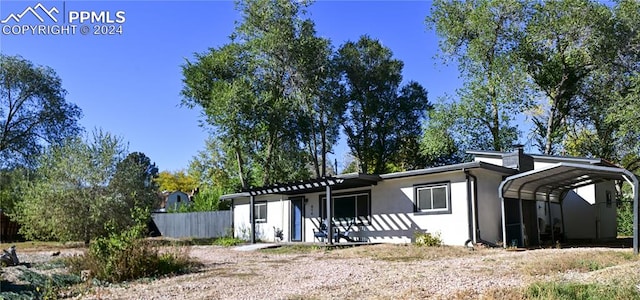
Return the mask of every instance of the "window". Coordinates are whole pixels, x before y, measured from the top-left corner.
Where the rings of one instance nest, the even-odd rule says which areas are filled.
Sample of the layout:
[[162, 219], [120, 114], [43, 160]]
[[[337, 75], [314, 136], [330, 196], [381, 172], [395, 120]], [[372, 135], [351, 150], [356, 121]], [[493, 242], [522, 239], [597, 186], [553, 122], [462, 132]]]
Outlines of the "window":
[[261, 203], [256, 203], [255, 206], [254, 215], [254, 219], [256, 223], [266, 223], [267, 221], [267, 205], [266, 201]]
[[[333, 195], [332, 200], [333, 222], [342, 222], [347, 223], [356, 219], [357, 222], [368, 222], [370, 214], [370, 195], [369, 190], [365, 192], [361, 192], [350, 194], [337, 194]], [[322, 195], [320, 198], [321, 219], [326, 219], [326, 196]]]
[[428, 213], [451, 213], [449, 190], [449, 183], [444, 184], [424, 185], [415, 187], [416, 203], [416, 211]]

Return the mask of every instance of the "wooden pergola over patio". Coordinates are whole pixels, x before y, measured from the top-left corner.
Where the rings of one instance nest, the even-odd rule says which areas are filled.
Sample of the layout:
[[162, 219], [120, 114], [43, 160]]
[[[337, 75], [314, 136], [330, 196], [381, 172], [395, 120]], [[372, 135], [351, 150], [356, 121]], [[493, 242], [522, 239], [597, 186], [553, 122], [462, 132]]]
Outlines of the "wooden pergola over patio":
[[[357, 173], [350, 173], [334, 176], [330, 176], [294, 182], [282, 183], [260, 187], [254, 187], [243, 190], [241, 193], [226, 195], [220, 200], [242, 197], [249, 197], [250, 201], [250, 221], [251, 227], [250, 242], [255, 244], [255, 222], [254, 218], [255, 204], [255, 197], [261, 195], [279, 194], [280, 195], [294, 195], [326, 191], [326, 212], [327, 220], [333, 219], [332, 206], [332, 191], [376, 185], [382, 179], [377, 175], [373, 175]], [[327, 222], [327, 232], [333, 232], [332, 222]], [[327, 243], [332, 244], [334, 239], [329, 238]]]

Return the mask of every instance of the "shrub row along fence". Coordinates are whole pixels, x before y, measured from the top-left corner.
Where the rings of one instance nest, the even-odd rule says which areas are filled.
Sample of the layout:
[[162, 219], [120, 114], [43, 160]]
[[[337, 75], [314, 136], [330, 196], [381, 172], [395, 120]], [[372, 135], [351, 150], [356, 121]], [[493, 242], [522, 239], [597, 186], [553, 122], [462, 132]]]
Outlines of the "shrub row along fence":
[[156, 213], [152, 214], [153, 220], [160, 234], [165, 237], [180, 238], [213, 238], [226, 236], [232, 226], [232, 214], [230, 210], [228, 211], [194, 212], [190, 213]]

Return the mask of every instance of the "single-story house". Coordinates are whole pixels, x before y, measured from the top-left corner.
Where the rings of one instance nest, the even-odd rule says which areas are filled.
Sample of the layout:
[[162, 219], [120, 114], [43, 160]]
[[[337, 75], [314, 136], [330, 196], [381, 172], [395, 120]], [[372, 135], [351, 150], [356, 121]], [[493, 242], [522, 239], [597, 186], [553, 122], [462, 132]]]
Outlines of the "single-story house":
[[[376, 175], [354, 173], [248, 189], [239, 193], [223, 195], [221, 199], [232, 200], [234, 235], [251, 240], [274, 241], [280, 231], [288, 242], [310, 242], [318, 240], [318, 232], [347, 232], [351, 240], [367, 242], [408, 243], [412, 241], [416, 232], [439, 234], [444, 243], [450, 245], [463, 245], [469, 242], [505, 246], [531, 246], [562, 239], [584, 239], [599, 240], [616, 238], [616, 225], [615, 180], [628, 182], [633, 186], [635, 207], [637, 212], [638, 181], [631, 172], [600, 159], [525, 154], [521, 149], [511, 153], [484, 151], [470, 151], [475, 161], [432, 168]], [[634, 250], [637, 251], [637, 228], [634, 237]]]

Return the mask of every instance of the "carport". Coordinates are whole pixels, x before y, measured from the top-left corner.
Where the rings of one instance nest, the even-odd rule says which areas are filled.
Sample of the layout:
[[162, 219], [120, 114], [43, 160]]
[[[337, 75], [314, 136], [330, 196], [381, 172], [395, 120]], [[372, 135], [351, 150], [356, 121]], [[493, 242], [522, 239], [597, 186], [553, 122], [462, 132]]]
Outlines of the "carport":
[[[507, 177], [499, 186], [499, 196], [501, 200], [503, 243], [505, 248], [508, 247], [507, 238], [507, 228], [505, 204], [505, 200], [510, 201], [517, 200], [520, 208], [520, 242], [524, 245], [524, 222], [522, 218], [522, 204], [524, 200], [535, 201], [544, 201], [548, 207], [553, 202], [561, 204], [568, 192], [574, 189], [610, 180], [619, 180], [628, 182], [632, 186], [634, 215], [633, 228], [634, 226], [633, 243], [634, 254], [638, 254], [639, 250], [638, 239], [638, 181], [634, 174], [625, 169], [616, 167], [569, 163], [558, 163], [548, 167], [529, 171]], [[561, 209], [562, 218], [563, 213]]]

